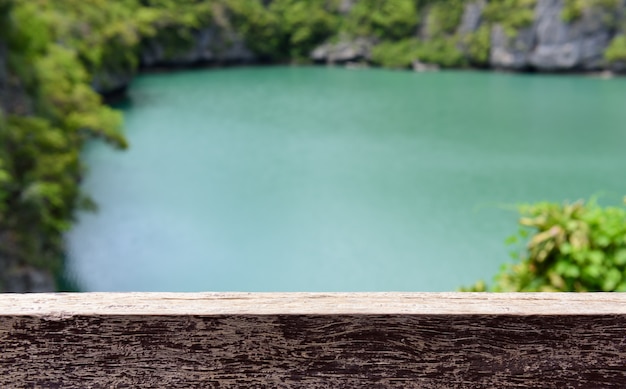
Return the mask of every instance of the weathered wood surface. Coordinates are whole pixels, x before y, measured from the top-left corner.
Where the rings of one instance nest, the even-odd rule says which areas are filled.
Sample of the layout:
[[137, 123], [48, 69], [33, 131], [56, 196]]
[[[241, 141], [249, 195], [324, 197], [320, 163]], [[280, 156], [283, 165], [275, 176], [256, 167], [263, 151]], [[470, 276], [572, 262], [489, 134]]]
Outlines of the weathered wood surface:
[[476, 388], [536, 387], [547, 388], [626, 388], [626, 294], [460, 294], [454, 293], [288, 294], [202, 293], [198, 294], [88, 294], [0, 295], [0, 388], [171, 388], [175, 387], [210, 388]]

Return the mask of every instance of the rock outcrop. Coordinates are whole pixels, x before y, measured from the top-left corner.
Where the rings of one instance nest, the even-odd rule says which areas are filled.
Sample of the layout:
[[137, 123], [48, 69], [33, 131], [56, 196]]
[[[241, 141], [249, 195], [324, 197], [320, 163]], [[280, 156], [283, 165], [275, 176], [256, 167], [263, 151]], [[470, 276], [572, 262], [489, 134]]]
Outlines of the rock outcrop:
[[358, 37], [354, 39], [344, 38], [335, 43], [329, 42], [315, 48], [311, 54], [311, 59], [318, 63], [337, 64], [364, 61], [370, 60], [371, 55], [371, 51], [376, 43], [376, 39], [365, 37]]
[[[470, 63], [475, 63], [467, 46], [471, 36], [480, 30], [488, 34], [484, 34], [485, 59], [480, 66], [516, 71], [533, 70], [551, 72], [577, 72], [611, 70], [620, 71], [626, 70], [626, 64], [607, 63], [605, 53], [614, 37], [625, 32], [620, 30], [626, 27], [626, 0], [618, 0], [615, 4], [590, 0], [585, 7], [576, 11], [576, 15], [567, 15], [566, 0], [537, 0], [533, 8], [526, 10], [534, 15], [529, 23], [521, 27], [512, 28], [504, 13], [504, 19], [489, 20], [485, 15], [486, 7], [493, 5], [486, 0], [470, 0], [464, 6], [463, 13], [455, 33], [459, 41], [458, 48]], [[310, 56], [313, 61], [320, 63], [344, 63], [369, 60], [371, 51], [377, 42], [369, 37], [354, 37], [344, 36], [327, 42], [314, 49]], [[427, 43], [432, 40], [441, 39], [443, 36], [433, 36], [432, 20], [428, 17], [433, 5], [420, 10], [414, 36], [406, 36]], [[345, 2], [347, 10], [354, 4], [355, 0]], [[452, 33], [442, 38], [454, 38]], [[503, 17], [500, 11], [499, 19]]]
[[459, 26], [457, 32], [458, 34], [463, 35], [475, 32], [480, 26], [483, 20], [483, 11], [486, 4], [486, 0], [478, 0], [465, 4], [463, 15]]
[[141, 52], [141, 63], [143, 67], [176, 66], [189, 66], [204, 63], [228, 64], [233, 63], [249, 63], [257, 60], [256, 56], [245, 44], [242, 38], [232, 30], [225, 27], [214, 25], [194, 32], [190, 40], [178, 47], [169, 47], [162, 41], [157, 38], [153, 38], [146, 41]]
[[[199, 65], [212, 65], [243, 64], [257, 62], [259, 57], [247, 47], [242, 37], [229, 27], [214, 24], [205, 28], [191, 32], [191, 36], [188, 40], [176, 39], [164, 39], [165, 35], [147, 39], [141, 44], [139, 58], [140, 66], [145, 69], [156, 68], [168, 68], [189, 67]], [[135, 76], [136, 70], [131, 68], [125, 69], [105, 69], [93, 75], [92, 87], [100, 93], [107, 94], [125, 89]]]
[[538, 0], [535, 9], [535, 18], [531, 26], [519, 30], [515, 36], [509, 36], [501, 25], [495, 25], [492, 29], [490, 62], [492, 67], [512, 70], [533, 69], [544, 71], [593, 71], [605, 69], [609, 66], [604, 59], [604, 53], [615, 33], [615, 22], [623, 16], [618, 9], [609, 9], [598, 6], [591, 6], [583, 10], [581, 16], [569, 22], [563, 18], [564, 0]]
[[490, 65], [495, 68], [514, 70], [523, 70], [529, 68], [529, 59], [535, 43], [535, 36], [533, 28], [525, 28], [518, 30], [514, 36], [510, 36], [502, 25], [498, 25], [492, 26], [491, 36]]

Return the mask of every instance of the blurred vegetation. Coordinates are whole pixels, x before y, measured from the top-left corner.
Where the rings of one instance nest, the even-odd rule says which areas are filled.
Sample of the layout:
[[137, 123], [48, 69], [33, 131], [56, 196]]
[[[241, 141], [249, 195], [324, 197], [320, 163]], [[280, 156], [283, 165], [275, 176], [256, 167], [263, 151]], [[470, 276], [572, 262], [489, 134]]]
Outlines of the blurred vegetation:
[[390, 0], [386, 1], [374, 0], [361, 0], [356, 3], [345, 18], [343, 18], [341, 26], [341, 31], [350, 36], [358, 36], [375, 37], [381, 40], [394, 40], [401, 39], [414, 35], [419, 19], [417, 6], [415, 0]]
[[626, 64], [626, 35], [621, 34], [616, 36], [611, 42], [609, 46], [605, 52], [605, 59], [611, 63], [620, 62]]
[[41, 267], [56, 268], [63, 249], [62, 233], [70, 227], [75, 209], [91, 202], [80, 193], [78, 185], [83, 169], [79, 159], [80, 146], [89, 138], [100, 137], [121, 148], [127, 147], [125, 141], [120, 133], [121, 115], [102, 104], [101, 97], [92, 90], [89, 84], [89, 76], [77, 50], [61, 44], [66, 38], [54, 19], [57, 15], [41, 11], [50, 5], [48, 1], [16, 1], [10, 18], [5, 19], [1, 35], [8, 48], [7, 66], [12, 76], [13, 95], [9, 96], [13, 112], [7, 112], [2, 128], [2, 169], [0, 179], [3, 215], [0, 221], [0, 230], [9, 236], [14, 255], [20, 261]]
[[267, 7], [258, 0], [224, 0], [227, 9], [232, 15], [232, 23], [237, 26], [238, 31], [244, 36], [249, 47], [258, 54], [269, 60], [302, 60], [307, 59], [310, 52], [315, 46], [330, 37], [338, 29], [337, 0], [311, 0], [307, 1], [291, 0], [274, 0]]
[[[564, 6], [561, 15], [563, 20], [567, 22], [572, 22], [581, 18], [586, 9], [594, 8], [601, 8], [607, 10], [616, 10], [621, 4], [621, 0], [564, 0]], [[611, 24], [612, 20], [606, 20], [607, 24]]]
[[463, 55], [457, 46], [457, 41], [452, 38], [442, 38], [426, 41], [421, 41], [415, 38], [411, 38], [395, 42], [384, 42], [374, 47], [372, 51], [372, 62], [383, 67], [398, 68], [407, 68], [416, 60], [426, 63], [439, 65], [443, 67], [460, 67], [466, 65], [466, 61]]
[[[376, 28], [362, 29], [349, 29], [349, 31], [363, 35], [373, 35], [383, 41], [372, 50], [372, 62], [383, 67], [400, 68], [408, 68], [415, 61], [434, 64], [444, 67], [460, 67], [466, 65], [465, 59], [458, 46], [458, 39], [455, 34], [463, 13], [465, 0], [451, 0], [444, 3], [433, 1], [421, 1], [420, 7], [424, 15], [418, 15], [415, 5], [412, 1], [397, 2], [396, 12], [406, 7], [406, 12], [411, 12], [412, 23], [407, 19], [393, 33], [378, 33]], [[382, 13], [387, 17], [378, 16], [381, 21], [377, 25], [384, 31], [388, 31], [385, 24], [398, 20], [399, 16], [391, 17], [392, 12]], [[417, 24], [421, 17], [422, 23], [420, 28], [423, 39], [417, 38]], [[355, 10], [360, 17], [364, 18], [368, 13], [364, 10]], [[354, 19], [353, 15], [348, 21], [361, 19]], [[358, 4], [365, 5], [366, 2]]]
[[487, 24], [483, 24], [474, 32], [462, 37], [461, 43], [465, 48], [465, 54], [468, 60], [472, 65], [479, 66], [487, 66], [489, 62], [490, 51], [491, 47], [491, 26]]
[[537, 0], [500, 0], [489, 2], [485, 8], [484, 15], [485, 20], [489, 23], [497, 23], [502, 25], [507, 35], [514, 37], [517, 33], [519, 29], [530, 26], [534, 19], [534, 10]]
[[556, 291], [626, 291], [626, 206], [600, 206], [594, 199], [586, 203], [582, 202], [558, 204], [550, 203], [540, 203], [520, 207], [521, 218], [519, 223], [522, 227], [517, 235], [510, 238], [508, 243], [518, 246], [519, 251], [513, 253], [515, 263], [505, 265], [495, 277], [493, 285], [489, 286], [481, 280], [471, 287], [462, 289], [466, 291], [523, 292]]
[[[101, 139], [118, 148], [128, 147], [121, 130], [121, 115], [105, 105], [92, 86], [107, 79], [101, 75], [133, 75], [139, 67], [142, 50], [155, 40], [164, 50], [164, 59], [173, 58], [189, 49], [200, 29], [213, 26], [244, 38], [248, 47], [263, 60], [304, 62], [315, 46], [324, 42], [366, 37], [376, 44], [372, 53], [372, 63], [397, 68], [409, 67], [416, 60], [445, 67], [486, 66], [489, 60], [491, 27], [500, 23], [511, 38], [532, 22], [536, 0], [501, 0], [488, 2], [483, 13], [483, 23], [477, 31], [459, 35], [458, 29], [467, 0], [359, 0], [347, 11], [342, 0], [129, 0], [0, 0], [0, 86], [0, 240], [0, 256], [4, 249], [20, 261], [57, 269], [63, 252], [63, 233], [72, 225], [77, 208], [94, 208], [93, 202], [78, 187], [86, 169], [79, 158], [83, 144], [90, 139]], [[597, 6], [609, 9], [617, 4], [617, 0], [567, 0], [563, 13], [564, 20], [573, 21], [580, 17], [586, 7]], [[526, 281], [510, 281], [517, 274], [530, 274], [552, 262], [544, 259], [502, 273], [496, 287], [504, 290], [513, 284], [530, 289]], [[574, 281], [560, 273], [540, 274], [553, 285], [593, 290], [604, 289], [612, 284], [595, 285]], [[618, 34], [605, 53], [608, 62], [626, 62], [626, 37]], [[565, 209], [537, 205], [524, 211], [530, 214], [540, 212], [556, 220]], [[591, 203], [569, 213], [586, 217], [600, 209]], [[553, 226], [531, 225], [540, 232]], [[580, 277], [590, 272], [581, 264]]]

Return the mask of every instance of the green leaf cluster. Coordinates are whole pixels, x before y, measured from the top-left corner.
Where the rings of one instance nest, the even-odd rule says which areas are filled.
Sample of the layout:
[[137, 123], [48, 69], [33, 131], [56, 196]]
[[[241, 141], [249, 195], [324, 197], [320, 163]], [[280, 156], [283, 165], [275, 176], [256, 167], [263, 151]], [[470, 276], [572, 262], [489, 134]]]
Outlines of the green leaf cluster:
[[465, 49], [465, 54], [467, 58], [473, 65], [482, 66], [487, 66], [489, 62], [490, 51], [491, 47], [491, 26], [487, 24], [483, 24], [476, 31], [461, 38], [461, 42]]
[[[564, 5], [561, 16], [563, 20], [569, 23], [573, 22], [581, 18], [585, 10], [595, 7], [610, 11], [615, 10], [620, 6], [620, 0], [564, 0]], [[607, 24], [613, 21], [611, 20], [607, 20]]]
[[464, 7], [467, 0], [449, 0], [444, 2], [436, 1], [428, 6], [428, 13], [425, 22], [430, 37], [439, 38], [449, 35], [454, 34], [460, 23], [463, 15]]
[[[459, 39], [455, 34], [461, 20], [466, 0], [450, 0], [445, 2], [429, 1], [419, 2], [417, 9], [414, 2], [403, 5], [411, 10], [410, 18], [405, 19], [404, 30], [397, 31], [397, 35], [388, 33], [388, 26], [381, 24], [379, 33], [371, 33], [377, 29], [360, 29], [356, 28], [351, 30], [363, 35], [370, 34], [382, 39], [381, 43], [374, 47], [372, 51], [372, 62], [383, 67], [398, 68], [408, 68], [416, 60], [445, 67], [458, 67], [467, 65], [462, 53], [459, 49]], [[418, 12], [428, 11], [422, 22], [427, 35], [426, 39], [406, 38], [411, 35], [415, 36], [419, 17]], [[361, 2], [363, 9], [352, 10], [359, 15], [368, 15], [365, 7], [374, 7], [366, 2]], [[361, 26], [369, 26], [368, 22]], [[371, 8], [369, 14], [372, 14]]]
[[622, 62], [626, 63], [626, 35], [621, 34], [616, 36], [615, 36], [607, 48], [604, 55], [606, 60], [611, 63]]
[[394, 40], [403, 39], [413, 34], [417, 26], [419, 19], [417, 4], [414, 0], [388, 0], [384, 1], [374, 0], [359, 0], [352, 8], [347, 16], [343, 19], [341, 28], [342, 32], [351, 36], [359, 36], [374, 37], [384, 40]]
[[537, 0], [499, 0], [497, 1], [490, 1], [485, 8], [483, 15], [485, 19], [488, 23], [497, 23], [503, 26], [508, 36], [516, 36], [519, 29], [530, 26], [534, 19], [534, 10]]
[[372, 62], [385, 67], [396, 68], [405, 68], [410, 67], [413, 62], [417, 60], [427, 63], [437, 64], [443, 67], [460, 67], [466, 64], [465, 59], [457, 47], [457, 40], [453, 37], [448, 38], [442, 38], [425, 41], [421, 41], [415, 38], [407, 39], [395, 42], [384, 42], [374, 47], [372, 51]]
[[78, 185], [82, 169], [79, 159], [80, 145], [92, 134], [96, 134], [121, 147], [125, 147], [125, 141], [119, 132], [121, 116], [101, 104], [101, 98], [90, 88], [88, 74], [77, 56], [77, 52], [58, 43], [36, 4], [17, 2], [3, 36], [9, 47], [9, 70], [18, 77], [24, 93], [11, 98], [23, 100], [24, 112], [9, 112], [1, 127], [0, 176], [0, 229], [10, 236], [15, 256], [21, 261], [42, 267], [57, 268], [63, 247], [62, 233], [70, 227], [75, 209], [82, 200]]
[[224, 0], [225, 7], [231, 15], [233, 24], [237, 25], [238, 31], [243, 34], [250, 48], [259, 54], [270, 60], [291, 60], [300, 61], [304, 60], [315, 46], [331, 36], [336, 30], [339, 22], [335, 1], [321, 0], [300, 1], [296, 0], [274, 0], [267, 7], [260, 0]]
[[464, 290], [479, 291], [489, 290], [498, 292], [577, 291], [626, 291], [626, 207], [622, 206], [602, 207], [593, 200], [586, 203], [581, 202], [560, 204], [548, 203], [540, 203], [520, 207], [522, 228], [518, 234], [509, 239], [510, 244], [525, 243], [519, 253], [515, 253], [516, 263], [505, 265], [494, 279], [494, 285], [489, 289], [484, 281]]

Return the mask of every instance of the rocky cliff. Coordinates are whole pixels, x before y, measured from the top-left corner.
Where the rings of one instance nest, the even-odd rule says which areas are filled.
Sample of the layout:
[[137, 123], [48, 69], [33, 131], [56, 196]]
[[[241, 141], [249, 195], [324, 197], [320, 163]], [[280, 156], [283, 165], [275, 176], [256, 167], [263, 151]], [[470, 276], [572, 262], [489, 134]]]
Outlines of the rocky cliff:
[[[572, 0], [555, 0], [503, 1], [471, 0], [463, 2], [463, 11], [454, 30], [442, 35], [437, 18], [441, 12], [437, 5], [426, 5], [420, 11], [420, 16], [414, 34], [405, 38], [415, 40], [416, 45], [428, 46], [431, 41], [442, 38], [455, 42], [462, 55], [456, 66], [479, 65], [483, 67], [520, 71], [575, 72], [598, 71], [624, 71], [626, 62], [626, 47], [617, 47], [623, 36], [626, 24], [626, 0], [589, 0], [576, 2]], [[340, 40], [334, 39], [317, 47], [311, 54], [311, 60], [330, 63], [370, 60], [376, 48], [376, 37], [346, 35]], [[481, 50], [485, 51], [484, 62], [475, 52]], [[617, 55], [606, 55], [612, 46]], [[417, 49], [414, 60], [422, 60]], [[437, 57], [428, 54], [425, 56], [435, 58], [431, 62], [437, 63]], [[506, 4], [513, 4], [507, 10]]]
[[534, 20], [530, 26], [520, 29], [515, 36], [508, 36], [501, 26], [494, 26], [491, 31], [491, 44], [490, 63], [493, 68], [514, 69], [535, 69], [541, 71], [580, 71], [619, 70], [607, 61], [604, 54], [624, 21], [624, 2], [618, 7], [604, 7], [598, 6], [585, 8], [573, 20], [565, 21], [564, 12], [565, 0], [538, 0], [535, 7]]
[[[626, 0], [513, 0], [509, 1], [467, 0], [432, 1], [392, 0], [386, 2], [401, 10], [401, 5], [410, 3], [414, 13], [405, 34], [386, 35], [363, 27], [374, 23], [362, 15], [364, 10], [379, 18], [389, 17], [388, 25], [381, 24], [377, 29], [392, 28], [398, 23], [396, 16], [370, 0], [343, 0], [327, 10], [337, 21], [328, 25], [333, 29], [317, 36], [326, 39], [317, 41], [308, 52], [309, 59], [317, 63], [347, 63], [358, 62], [384, 66], [405, 67], [422, 63], [445, 67], [475, 67], [521, 71], [570, 72], [606, 71], [621, 72], [626, 69], [626, 38], [622, 38], [626, 25]], [[174, 68], [201, 65], [254, 63], [262, 59], [268, 60], [268, 56], [258, 50], [258, 41], [268, 39], [262, 34], [271, 31], [264, 18], [257, 15], [236, 15], [221, 8], [219, 13], [201, 26], [191, 29], [185, 39], [174, 38], [165, 31], [142, 41], [138, 55], [142, 68]], [[102, 92], [107, 92], [125, 87], [133, 77], [134, 70], [104, 69], [94, 75], [93, 87]], [[617, 58], [609, 58], [606, 53], [617, 38], [624, 40], [623, 48], [617, 47]], [[268, 15], [275, 16], [271, 1], [263, 6]], [[307, 22], [306, 28], [312, 29], [316, 22], [312, 15]], [[389, 55], [402, 56], [400, 60], [385, 61]], [[275, 17], [275, 24], [287, 24], [279, 17]], [[432, 66], [418, 66], [419, 69], [432, 69]], [[284, 28], [274, 28], [284, 34]], [[290, 60], [283, 56], [280, 61]], [[349, 27], [359, 24], [361, 28]]]

